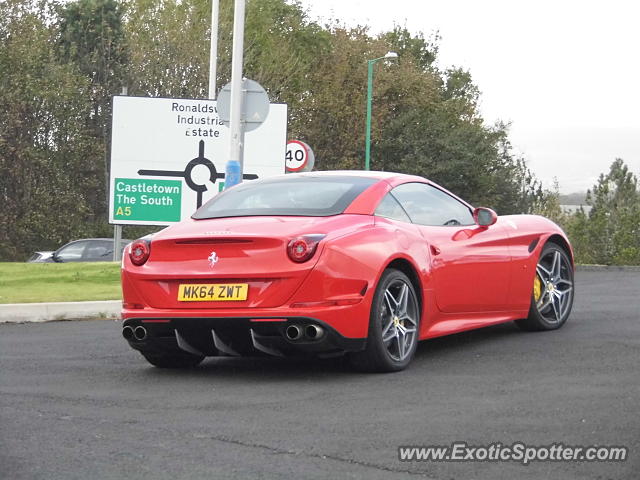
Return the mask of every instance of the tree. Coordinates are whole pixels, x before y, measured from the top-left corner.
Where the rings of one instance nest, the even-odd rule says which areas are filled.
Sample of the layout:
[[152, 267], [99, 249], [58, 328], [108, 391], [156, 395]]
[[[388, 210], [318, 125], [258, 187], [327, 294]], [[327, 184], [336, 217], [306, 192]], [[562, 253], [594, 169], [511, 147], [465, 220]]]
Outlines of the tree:
[[83, 233], [90, 208], [77, 177], [84, 171], [85, 153], [92, 149], [92, 140], [84, 127], [83, 120], [90, 112], [83, 96], [89, 94], [90, 88], [86, 79], [76, 74], [72, 66], [58, 63], [53, 46], [54, 31], [49, 23], [52, 12], [40, 3], [10, 0], [0, 4], [0, 82], [0, 201], [3, 205], [0, 214], [0, 258], [17, 260], [36, 249], [53, 248]]
[[[203, 0], [186, 0], [182, 1], [170, 0], [126, 0], [123, 5], [125, 19], [124, 30], [129, 48], [128, 79], [129, 94], [140, 96], [187, 98], [206, 98], [207, 94], [209, 55], [209, 33], [211, 14], [210, 2]], [[221, 30], [225, 28], [229, 18], [227, 11], [231, 5], [223, 0], [221, 4]]]
[[430, 38], [426, 39], [422, 33], [414, 35], [405, 27], [395, 25], [392, 31], [384, 33], [379, 37], [389, 46], [391, 51], [398, 53], [401, 58], [411, 58], [418, 68], [426, 72], [434, 69], [433, 65], [438, 55], [440, 35], [436, 33]]
[[588, 215], [581, 210], [568, 222], [567, 229], [576, 249], [576, 255], [581, 262], [612, 265], [640, 264], [640, 193], [636, 176], [629, 171], [623, 160], [618, 158], [612, 164], [607, 174], [601, 174], [596, 185], [587, 192], [586, 204], [592, 207]]
[[87, 159], [83, 173], [85, 184], [85, 195], [89, 200], [95, 221], [101, 223], [107, 216], [107, 187], [109, 179], [109, 156], [112, 96], [119, 93], [125, 84], [125, 74], [128, 57], [123, 28], [123, 9], [116, 0], [77, 0], [66, 4], [58, 8], [57, 42], [58, 52], [61, 63], [70, 63], [89, 80], [90, 88], [87, 97], [91, 107], [85, 120], [87, 130], [95, 139], [91, 149], [86, 151]]
[[567, 220], [567, 216], [563, 211], [561, 207], [560, 201], [559, 184], [557, 179], [554, 179], [553, 189], [543, 190], [541, 195], [537, 197], [532, 209], [532, 213], [543, 216], [552, 220], [559, 225], [565, 224]]
[[502, 123], [489, 127], [484, 124], [477, 109], [478, 92], [467, 73], [459, 71], [449, 71], [444, 79], [437, 74], [427, 78], [422, 74], [416, 80], [420, 87], [410, 86], [407, 93], [398, 97], [397, 103], [374, 145], [374, 167], [386, 170], [395, 170], [425, 176], [453, 191], [474, 204], [489, 206], [497, 210], [500, 214], [515, 213], [530, 213], [542, 194], [541, 187], [522, 159], [514, 156], [508, 137], [508, 127]]

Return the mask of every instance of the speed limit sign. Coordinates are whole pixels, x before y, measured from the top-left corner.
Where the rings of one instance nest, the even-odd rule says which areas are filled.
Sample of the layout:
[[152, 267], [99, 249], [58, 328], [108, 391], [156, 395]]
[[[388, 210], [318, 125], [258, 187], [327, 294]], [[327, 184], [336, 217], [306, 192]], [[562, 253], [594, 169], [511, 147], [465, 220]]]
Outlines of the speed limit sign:
[[292, 140], [287, 143], [285, 158], [285, 168], [287, 173], [310, 171], [312, 170], [315, 162], [314, 154], [308, 144], [298, 140]]

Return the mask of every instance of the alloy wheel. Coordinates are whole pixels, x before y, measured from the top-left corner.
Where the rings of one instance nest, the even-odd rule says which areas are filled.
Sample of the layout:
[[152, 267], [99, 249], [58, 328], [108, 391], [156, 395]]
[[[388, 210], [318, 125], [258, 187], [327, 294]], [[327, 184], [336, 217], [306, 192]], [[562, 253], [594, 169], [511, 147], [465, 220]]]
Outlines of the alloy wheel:
[[418, 308], [416, 299], [408, 285], [402, 279], [396, 279], [389, 284], [384, 292], [384, 304], [380, 311], [382, 331], [382, 342], [390, 357], [396, 361], [400, 362], [404, 360], [410, 355], [417, 336], [418, 324]]
[[544, 319], [551, 323], [560, 323], [568, 313], [572, 304], [573, 288], [573, 282], [572, 267], [567, 257], [556, 249], [551, 249], [539, 259], [536, 269], [536, 276], [534, 282], [534, 298], [537, 310]]

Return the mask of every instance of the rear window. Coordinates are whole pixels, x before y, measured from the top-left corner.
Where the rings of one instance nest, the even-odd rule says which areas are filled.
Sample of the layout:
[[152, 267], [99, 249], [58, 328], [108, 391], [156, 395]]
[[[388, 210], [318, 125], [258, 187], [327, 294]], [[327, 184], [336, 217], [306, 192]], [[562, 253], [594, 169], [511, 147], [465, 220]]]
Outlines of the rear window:
[[200, 219], [246, 216], [330, 216], [342, 213], [357, 196], [378, 180], [370, 178], [340, 176], [314, 177], [292, 175], [271, 179], [248, 181], [218, 195], [202, 206], [191, 218]]

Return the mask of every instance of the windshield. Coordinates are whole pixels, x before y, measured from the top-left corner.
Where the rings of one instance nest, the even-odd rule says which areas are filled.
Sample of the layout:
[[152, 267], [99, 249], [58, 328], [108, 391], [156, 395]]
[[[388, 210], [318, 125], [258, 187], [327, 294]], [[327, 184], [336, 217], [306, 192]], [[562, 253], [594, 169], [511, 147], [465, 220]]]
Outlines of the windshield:
[[271, 179], [248, 181], [218, 195], [213, 198], [196, 211], [192, 218], [199, 219], [245, 216], [330, 216], [342, 213], [353, 200], [368, 187], [376, 183], [376, 179], [359, 177], [337, 176], [313, 177], [292, 175]]

